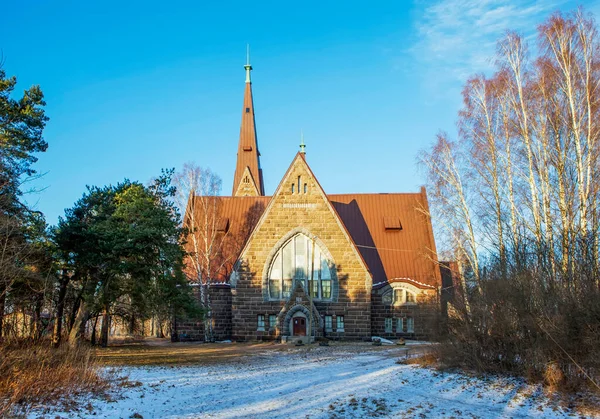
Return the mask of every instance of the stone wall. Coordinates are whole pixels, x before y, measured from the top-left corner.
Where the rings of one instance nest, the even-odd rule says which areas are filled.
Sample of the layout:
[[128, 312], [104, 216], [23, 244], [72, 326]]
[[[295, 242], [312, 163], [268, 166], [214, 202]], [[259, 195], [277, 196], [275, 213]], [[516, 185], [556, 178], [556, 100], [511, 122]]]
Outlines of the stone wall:
[[[371, 310], [371, 328], [373, 336], [378, 336], [390, 339], [396, 339], [401, 337], [413, 339], [433, 339], [437, 336], [438, 330], [440, 311], [440, 306], [436, 291], [432, 290], [418, 294], [416, 304], [402, 304], [398, 305], [390, 304], [383, 304], [382, 299], [382, 295], [379, 291], [374, 291], [371, 299], [372, 303]], [[414, 328], [413, 332], [406, 331], [407, 318], [414, 318]], [[385, 330], [385, 318], [392, 318], [392, 331], [390, 332]], [[404, 327], [402, 331], [398, 331], [398, 319], [403, 319]]]
[[[230, 339], [232, 334], [232, 324], [231, 307], [232, 301], [231, 288], [227, 285], [216, 285], [209, 288], [213, 318], [213, 334], [215, 340], [221, 340]], [[204, 341], [204, 324], [202, 319], [191, 319], [177, 319], [177, 332], [180, 341]], [[200, 302], [200, 296], [199, 289], [197, 287], [193, 293]]]
[[[295, 292], [288, 301], [270, 301], [265, 290], [270, 263], [278, 249], [297, 233], [302, 233], [310, 237], [316, 236], [317, 244], [330, 258], [334, 265], [336, 277], [332, 301], [315, 301], [314, 305], [321, 319], [323, 315], [344, 316], [345, 332], [338, 332], [334, 329], [328, 336], [349, 339], [360, 339], [370, 335], [371, 321], [371, 277], [341, 222], [302, 156], [298, 155], [282, 181], [281, 185], [266, 210], [243, 254], [232, 284], [232, 304], [233, 338], [240, 340], [255, 340], [276, 339], [289, 334], [283, 327], [288, 310], [295, 304], [308, 304], [303, 289]], [[263, 313], [267, 324], [269, 315], [277, 315], [277, 325], [273, 330], [257, 331], [257, 317]], [[317, 329], [317, 335], [323, 332]], [[295, 187], [292, 193], [292, 183]]]

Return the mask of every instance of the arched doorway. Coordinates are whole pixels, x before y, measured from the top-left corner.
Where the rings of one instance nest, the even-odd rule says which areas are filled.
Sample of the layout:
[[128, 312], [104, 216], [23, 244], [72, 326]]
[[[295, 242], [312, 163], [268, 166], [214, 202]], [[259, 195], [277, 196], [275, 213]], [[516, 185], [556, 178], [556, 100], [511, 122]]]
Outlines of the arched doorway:
[[[315, 309], [311, 315], [307, 307], [301, 304], [296, 304], [288, 310], [284, 318], [282, 326], [282, 341], [285, 342], [291, 339], [298, 340], [295, 338], [302, 339], [306, 343], [314, 340], [315, 334], [323, 324], [319, 314]], [[312, 316], [312, 325], [311, 322], [311, 318]]]

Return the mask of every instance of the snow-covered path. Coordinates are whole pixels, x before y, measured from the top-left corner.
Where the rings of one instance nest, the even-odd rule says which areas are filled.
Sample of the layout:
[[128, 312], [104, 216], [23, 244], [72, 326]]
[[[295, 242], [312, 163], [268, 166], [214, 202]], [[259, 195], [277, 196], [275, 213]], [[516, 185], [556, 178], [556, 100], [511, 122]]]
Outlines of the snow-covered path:
[[492, 418], [497, 417], [565, 417], [570, 415], [555, 406], [535, 387], [524, 385], [515, 380], [497, 379], [481, 380], [458, 374], [444, 374], [418, 366], [398, 364], [392, 350], [359, 354], [324, 349], [320, 351], [295, 353], [268, 352], [241, 362], [200, 366], [170, 367], [128, 367], [121, 370], [136, 386], [125, 389], [123, 397], [113, 401], [91, 400], [88, 409], [75, 413], [53, 413], [48, 417], [90, 417], [131, 418], [322, 418], [396, 417], [401, 418], [452, 417]]

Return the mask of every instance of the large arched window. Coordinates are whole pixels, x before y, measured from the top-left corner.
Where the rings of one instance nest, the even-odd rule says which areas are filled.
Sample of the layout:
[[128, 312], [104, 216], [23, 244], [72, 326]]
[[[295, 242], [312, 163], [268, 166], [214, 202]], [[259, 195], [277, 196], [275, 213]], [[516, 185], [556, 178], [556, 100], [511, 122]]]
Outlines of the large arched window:
[[[297, 234], [284, 244], [279, 250], [273, 259], [268, 275], [269, 299], [285, 299], [289, 298], [293, 288], [294, 281], [300, 281], [303, 285], [305, 290], [311, 289], [312, 298], [326, 300], [332, 298], [332, 285], [331, 264], [319, 247], [315, 244], [314, 260], [312, 250], [312, 241], [303, 234]], [[313, 266], [313, 276], [309, 274]]]

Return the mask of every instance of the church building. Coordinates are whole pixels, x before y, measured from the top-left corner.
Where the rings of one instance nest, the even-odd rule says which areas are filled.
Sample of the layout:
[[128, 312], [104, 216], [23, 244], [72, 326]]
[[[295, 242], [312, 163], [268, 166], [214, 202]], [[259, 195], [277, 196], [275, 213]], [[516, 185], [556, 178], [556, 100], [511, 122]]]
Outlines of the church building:
[[[258, 145], [251, 79], [251, 66], [247, 62], [241, 125], [232, 195], [214, 198], [218, 200], [216, 228], [221, 246], [219, 274], [210, 280], [211, 314], [215, 340], [230, 339], [239, 341], [274, 340], [288, 341], [324, 337], [333, 339], [356, 340], [379, 336], [390, 338], [425, 338], [431, 335], [438, 319], [441, 279], [425, 189], [412, 193], [377, 193], [335, 194], [323, 190], [312, 168], [303, 143], [295, 156], [290, 155], [291, 163], [271, 196], [266, 195]], [[176, 330], [183, 339], [204, 339], [202, 323], [182, 320]], [[199, 204], [203, 197], [191, 195], [185, 219], [207, 207]]]

